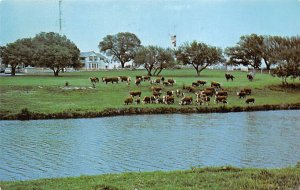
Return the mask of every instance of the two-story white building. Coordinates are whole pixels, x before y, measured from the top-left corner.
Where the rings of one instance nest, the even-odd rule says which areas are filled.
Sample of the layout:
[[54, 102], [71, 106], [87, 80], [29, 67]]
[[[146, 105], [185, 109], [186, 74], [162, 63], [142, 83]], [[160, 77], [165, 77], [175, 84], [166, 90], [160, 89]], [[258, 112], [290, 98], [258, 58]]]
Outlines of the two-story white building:
[[90, 52], [81, 52], [80, 55], [80, 62], [84, 64], [83, 69], [88, 70], [93, 70], [106, 69], [107, 67], [107, 63], [105, 62], [106, 58], [102, 55], [93, 51], [88, 51]]

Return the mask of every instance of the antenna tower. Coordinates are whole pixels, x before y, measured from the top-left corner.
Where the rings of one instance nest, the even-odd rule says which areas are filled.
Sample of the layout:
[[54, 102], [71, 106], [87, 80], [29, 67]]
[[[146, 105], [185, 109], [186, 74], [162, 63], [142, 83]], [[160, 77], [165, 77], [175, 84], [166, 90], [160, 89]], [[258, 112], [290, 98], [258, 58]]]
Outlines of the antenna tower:
[[61, 34], [62, 30], [62, 9], [61, 8], [62, 4], [62, 0], [59, 0], [59, 31]]

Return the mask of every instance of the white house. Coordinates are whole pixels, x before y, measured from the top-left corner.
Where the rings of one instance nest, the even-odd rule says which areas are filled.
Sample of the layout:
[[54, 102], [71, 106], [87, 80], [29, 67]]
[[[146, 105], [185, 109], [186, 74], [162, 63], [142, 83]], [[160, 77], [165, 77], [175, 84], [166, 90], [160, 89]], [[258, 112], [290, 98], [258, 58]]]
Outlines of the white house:
[[94, 70], [105, 69], [107, 65], [106, 61], [105, 63], [106, 58], [102, 55], [93, 51], [88, 51], [90, 52], [80, 52], [80, 62], [84, 64], [83, 69], [88, 70]]

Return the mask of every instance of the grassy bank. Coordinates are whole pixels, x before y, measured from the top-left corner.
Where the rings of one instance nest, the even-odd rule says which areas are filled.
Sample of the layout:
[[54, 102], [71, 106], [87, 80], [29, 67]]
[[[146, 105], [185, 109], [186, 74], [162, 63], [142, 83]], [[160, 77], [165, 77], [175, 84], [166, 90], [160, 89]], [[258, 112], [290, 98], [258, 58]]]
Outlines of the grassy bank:
[[300, 188], [300, 168], [268, 169], [242, 169], [230, 167], [209, 167], [207, 168], [197, 168], [183, 171], [161, 172], [123, 173], [125, 174], [111, 174], [96, 176], [87, 176], [49, 179], [44, 179], [28, 181], [0, 182], [0, 186], [3, 190], [20, 189], [24, 190], [35, 189], [48, 190], [58, 189], [63, 190], [68, 189], [93, 190], [113, 190], [120, 189], [124, 190], [143, 189], [162, 189], [166, 190], [183, 189], [231, 189], [229, 190], [239, 189], [296, 189]]
[[[95, 89], [92, 89], [89, 77], [94, 76], [100, 77], [113, 76], [131, 76], [133, 80], [136, 75], [146, 75], [146, 71], [142, 70], [137, 70], [133, 71], [127, 70], [116, 70], [114, 71], [80, 72], [62, 73], [60, 77], [53, 77], [51, 72], [48, 74], [26, 75], [11, 77], [0, 77], [0, 99], [1, 103], [0, 114], [0, 119], [17, 119], [19, 114], [30, 113], [39, 114], [46, 118], [50, 118], [54, 115], [86, 116], [88, 114], [99, 116], [104, 112], [110, 109], [128, 110], [128, 108], [149, 108], [153, 109], [158, 108], [163, 110], [167, 107], [172, 109], [179, 110], [183, 107], [187, 107], [191, 110], [204, 109], [214, 109], [220, 107], [212, 102], [209, 106], [196, 106], [195, 104], [190, 106], [182, 106], [178, 104], [180, 98], [176, 98], [175, 104], [171, 105], [152, 104], [146, 105], [131, 105], [127, 106], [123, 104], [124, 99], [129, 96], [129, 91], [134, 90], [142, 90], [142, 97], [151, 94], [151, 84], [148, 82], [144, 82], [138, 87], [132, 82], [130, 86], [125, 83], [113, 84], [98, 83]], [[247, 106], [244, 101], [236, 96], [236, 92], [245, 87], [253, 89], [251, 97], [255, 98], [255, 104], [250, 106], [279, 105], [294, 105], [300, 103], [300, 85], [292, 88], [280, 88], [281, 80], [273, 77], [268, 74], [263, 74], [257, 73], [253, 82], [248, 81], [245, 72], [235, 71], [231, 73], [236, 77], [234, 81], [226, 81], [224, 75], [225, 71], [220, 71], [206, 70], [202, 72], [200, 77], [197, 77], [194, 69], [180, 69], [176, 70], [166, 70], [161, 73], [166, 78], [174, 78], [177, 83], [173, 86], [164, 87], [163, 91], [181, 89], [183, 85], [189, 85], [197, 80], [205, 80], [209, 83], [212, 81], [217, 81], [229, 92], [227, 111], [236, 107], [246, 108]], [[67, 90], [63, 88], [67, 81], [70, 88], [80, 87], [80, 89]], [[210, 85], [196, 88], [198, 91]], [[189, 93], [185, 94], [194, 96], [196, 95]], [[96, 113], [102, 113], [97, 115]]]

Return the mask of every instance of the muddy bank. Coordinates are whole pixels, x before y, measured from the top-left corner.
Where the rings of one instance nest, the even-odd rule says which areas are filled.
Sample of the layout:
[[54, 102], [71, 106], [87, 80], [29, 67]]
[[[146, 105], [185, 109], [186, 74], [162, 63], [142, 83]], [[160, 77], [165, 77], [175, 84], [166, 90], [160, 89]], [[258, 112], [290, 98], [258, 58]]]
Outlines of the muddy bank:
[[191, 113], [221, 113], [234, 112], [257, 111], [282, 110], [296, 110], [300, 109], [300, 103], [296, 103], [294, 104], [268, 105], [246, 106], [242, 107], [240, 106], [226, 107], [228, 106], [212, 107], [186, 107], [174, 108], [170, 107], [150, 108], [131, 107], [127, 108], [109, 108], [102, 111], [96, 112], [87, 112], [83, 113], [71, 112], [65, 112], [49, 114], [38, 113], [32, 112], [26, 108], [22, 109], [20, 113], [14, 115], [0, 114], [0, 120], [27, 120], [50, 119], [60, 119], [83, 118], [88, 118], [105, 117], [126, 115], [153, 114], [167, 114], [180, 113], [184, 114]]

